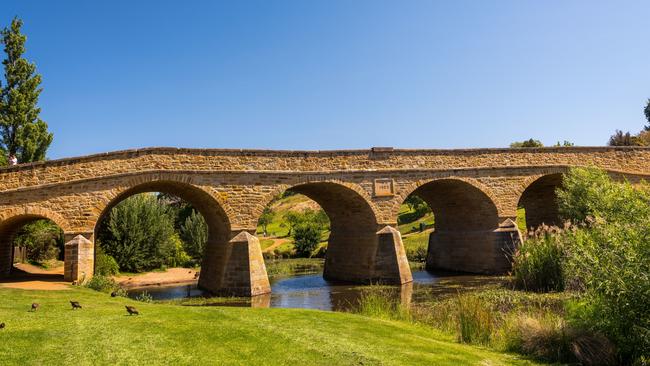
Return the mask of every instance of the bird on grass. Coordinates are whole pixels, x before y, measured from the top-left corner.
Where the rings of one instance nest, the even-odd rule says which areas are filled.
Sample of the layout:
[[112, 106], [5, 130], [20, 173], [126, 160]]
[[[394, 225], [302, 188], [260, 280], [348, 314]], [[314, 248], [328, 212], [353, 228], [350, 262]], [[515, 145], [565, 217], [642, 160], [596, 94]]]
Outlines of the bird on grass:
[[128, 315], [140, 315], [138, 310], [135, 307], [126, 305], [125, 307], [127, 312], [130, 314]]
[[36, 303], [32, 303], [31, 307], [31, 311], [33, 312], [37, 310], [40, 306], [40, 304]]
[[70, 301], [71, 307], [72, 305], [72, 310], [78, 309], [82, 309], [82, 307], [79, 302], [75, 301]]
[[0, 330], [5, 328], [5, 323], [3, 322], [4, 323], [0, 323]]
[[114, 291], [112, 292], [111, 292], [110, 296], [113, 297], [117, 297], [117, 293], [118, 292]]

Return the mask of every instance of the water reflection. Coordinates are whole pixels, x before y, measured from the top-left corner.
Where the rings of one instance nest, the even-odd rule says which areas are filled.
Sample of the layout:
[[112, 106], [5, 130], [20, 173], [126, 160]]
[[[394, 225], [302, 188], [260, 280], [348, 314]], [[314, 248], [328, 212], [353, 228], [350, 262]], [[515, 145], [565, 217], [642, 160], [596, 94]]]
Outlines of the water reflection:
[[[321, 273], [284, 278], [272, 281], [272, 293], [238, 301], [218, 299], [201, 304], [205, 305], [238, 306], [285, 308], [300, 308], [341, 311], [348, 310], [358, 304], [361, 297], [369, 287], [356, 285], [331, 283], [323, 279]], [[382, 294], [390, 297], [406, 306], [415, 303], [429, 301], [434, 298], [456, 292], [460, 289], [468, 289], [493, 284], [503, 283], [503, 279], [498, 277], [449, 274], [440, 273], [434, 274], [424, 271], [417, 271], [413, 273], [414, 282], [400, 286], [385, 286]], [[185, 285], [162, 286], [132, 289], [128, 291], [129, 297], [135, 298], [145, 291], [155, 300], [166, 300], [208, 296], [193, 283]]]

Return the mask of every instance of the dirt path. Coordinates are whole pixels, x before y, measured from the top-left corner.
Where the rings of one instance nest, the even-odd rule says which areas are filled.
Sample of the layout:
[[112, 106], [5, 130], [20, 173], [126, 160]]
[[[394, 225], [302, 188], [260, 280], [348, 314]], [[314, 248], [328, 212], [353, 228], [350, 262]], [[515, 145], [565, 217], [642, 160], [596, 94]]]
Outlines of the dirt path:
[[23, 263], [17, 263], [14, 267], [11, 277], [0, 283], [0, 288], [8, 288], [32, 290], [68, 290], [71, 283], [63, 281], [63, 266], [49, 269], [45, 269], [34, 265]]
[[154, 285], [158, 285], [195, 282], [197, 277], [195, 278], [197, 271], [193, 269], [183, 268], [170, 268], [163, 272], [151, 272], [137, 275], [115, 276], [112, 278], [123, 287], [127, 288], [140, 287]]
[[283, 244], [290, 241], [289, 239], [283, 238], [278, 239], [276, 238], [266, 238], [274, 241], [274, 243], [262, 251], [264, 253], [272, 252], [274, 250], [279, 247]]

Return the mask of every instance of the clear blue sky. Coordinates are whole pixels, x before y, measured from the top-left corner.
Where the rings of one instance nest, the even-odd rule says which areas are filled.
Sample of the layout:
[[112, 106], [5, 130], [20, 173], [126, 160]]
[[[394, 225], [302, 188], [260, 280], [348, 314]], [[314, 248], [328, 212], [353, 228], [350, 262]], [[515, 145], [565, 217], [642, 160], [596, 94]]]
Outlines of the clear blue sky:
[[502, 147], [513, 141], [534, 137], [549, 145], [566, 138], [580, 145], [603, 145], [616, 128], [636, 132], [644, 126], [643, 105], [650, 96], [650, 1], [332, 1], [97, 1], [3, 0], [0, 6], [0, 22], [5, 27], [16, 14], [24, 20], [29, 60], [35, 61], [44, 79], [41, 100], [42, 116], [56, 136], [48, 156], [54, 158], [121, 149], [151, 146], [238, 148], [305, 149], [367, 148], [374, 146], [421, 148]]

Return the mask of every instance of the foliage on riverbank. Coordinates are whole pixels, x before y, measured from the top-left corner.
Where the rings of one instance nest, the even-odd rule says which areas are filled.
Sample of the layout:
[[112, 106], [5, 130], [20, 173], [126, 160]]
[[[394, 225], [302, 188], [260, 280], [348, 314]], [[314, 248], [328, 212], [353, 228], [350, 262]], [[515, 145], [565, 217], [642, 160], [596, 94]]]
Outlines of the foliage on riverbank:
[[520, 288], [538, 291], [559, 290], [569, 288], [579, 291], [581, 296], [571, 307], [567, 318], [573, 327], [601, 333], [616, 344], [621, 361], [625, 363], [650, 362], [650, 186], [645, 183], [634, 185], [627, 182], [615, 182], [605, 171], [594, 168], [575, 168], [563, 177], [563, 188], [557, 191], [559, 209], [565, 219], [573, 223], [561, 228], [546, 228], [539, 230], [541, 234], [528, 239], [514, 256], [514, 272], [515, 282]]

